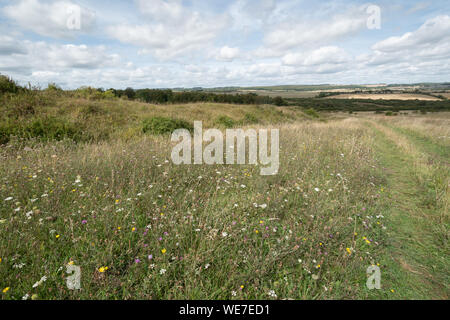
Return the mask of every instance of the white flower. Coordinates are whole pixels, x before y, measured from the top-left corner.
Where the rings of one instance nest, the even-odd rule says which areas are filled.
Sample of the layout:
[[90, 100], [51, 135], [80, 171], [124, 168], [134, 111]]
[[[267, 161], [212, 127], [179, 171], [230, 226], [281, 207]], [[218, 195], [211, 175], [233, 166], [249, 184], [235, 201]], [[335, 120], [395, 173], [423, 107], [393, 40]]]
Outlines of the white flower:
[[22, 298], [22, 300], [27, 300], [29, 298], [29, 294], [25, 294]]
[[265, 209], [267, 206], [267, 204], [261, 204], [259, 207], [263, 209]]
[[314, 190], [317, 192], [321, 191], [320, 190], [320, 189], [316, 187]]
[[242, 188], [246, 188], [246, 186], [242, 184], [239, 186]]
[[228, 235], [228, 233], [226, 232], [222, 232], [222, 236], [225, 237], [229, 236]]
[[13, 200], [13, 197], [7, 197], [7, 198], [3, 200], [5, 201], [9, 201]]
[[237, 292], [236, 291], [232, 291], [231, 294], [232, 296], [236, 296], [237, 294]]
[[160, 272], [161, 276], [162, 275], [166, 273], [166, 269], [161, 269]]
[[269, 296], [273, 298], [277, 298], [277, 296], [274, 290], [270, 290], [268, 293]]
[[33, 285], [33, 288], [36, 288], [37, 287], [47, 280], [47, 277], [45, 276], [43, 276], [40, 280]]

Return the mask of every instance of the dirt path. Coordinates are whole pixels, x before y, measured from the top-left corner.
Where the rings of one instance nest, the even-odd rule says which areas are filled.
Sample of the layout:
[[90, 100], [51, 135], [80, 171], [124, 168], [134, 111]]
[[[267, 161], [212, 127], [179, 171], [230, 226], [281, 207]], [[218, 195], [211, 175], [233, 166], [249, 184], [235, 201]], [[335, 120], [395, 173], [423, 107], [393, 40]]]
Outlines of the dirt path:
[[385, 280], [395, 287], [397, 297], [401, 299], [448, 299], [449, 291], [449, 270], [448, 265], [449, 259], [448, 232], [448, 180], [449, 174], [447, 166], [428, 161], [433, 155], [428, 153], [412, 139], [387, 125], [379, 122], [369, 121], [370, 126], [374, 132], [377, 151], [381, 164], [387, 171], [390, 201], [388, 212], [391, 225], [387, 254], [390, 258], [385, 275]]

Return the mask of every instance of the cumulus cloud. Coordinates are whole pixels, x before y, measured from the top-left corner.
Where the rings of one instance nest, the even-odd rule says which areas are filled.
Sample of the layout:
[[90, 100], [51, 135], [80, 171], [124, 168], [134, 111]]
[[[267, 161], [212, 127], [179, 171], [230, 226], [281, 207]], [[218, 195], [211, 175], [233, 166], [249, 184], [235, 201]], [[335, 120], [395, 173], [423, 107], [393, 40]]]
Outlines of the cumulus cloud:
[[282, 58], [282, 62], [287, 65], [298, 65], [311, 66], [323, 64], [341, 64], [350, 61], [350, 56], [344, 49], [334, 46], [326, 46], [306, 53], [302, 52], [298, 53], [291, 53], [287, 54]]
[[178, 57], [188, 52], [210, 46], [211, 42], [215, 39], [220, 31], [226, 26], [226, 15], [215, 15], [203, 14], [183, 6], [180, 0], [152, 0], [150, 1], [137, 1], [141, 13], [147, 17], [151, 22], [140, 24], [124, 24], [108, 27], [107, 31], [110, 36], [124, 43], [128, 43], [140, 48], [140, 54], [150, 54], [159, 59], [167, 60], [171, 58]]
[[287, 50], [294, 49], [300, 47], [316, 47], [317, 45], [326, 44], [355, 34], [366, 27], [367, 17], [361, 9], [343, 14], [333, 16], [331, 19], [318, 20], [283, 23], [276, 27], [264, 36], [264, 42], [265, 46], [274, 56], [277, 51], [281, 54]]
[[100, 46], [89, 47], [85, 45], [74, 45], [70, 44], [66, 45], [50, 44], [43, 42], [20, 41], [16, 40], [18, 46], [23, 49], [23, 52], [11, 54], [0, 60], [0, 71], [6, 70], [18, 74], [30, 74], [38, 76], [45, 75], [51, 75], [73, 69], [97, 69], [116, 65], [120, 59], [118, 55], [108, 53], [106, 47]]
[[225, 46], [221, 48], [217, 57], [218, 60], [227, 61], [231, 61], [238, 57], [240, 52], [240, 49], [236, 47], [231, 47]]
[[417, 49], [444, 43], [444, 42], [448, 43], [450, 39], [450, 17], [447, 15], [442, 15], [428, 20], [417, 30], [413, 32], [409, 32], [399, 37], [391, 37], [377, 43], [372, 47], [374, 50], [382, 52], [396, 52], [400, 50], [417, 50]]
[[0, 36], [0, 55], [24, 54], [27, 52], [26, 48], [20, 42], [9, 36], [3, 35], [4, 36]]
[[73, 38], [79, 32], [87, 32], [93, 28], [95, 21], [95, 14], [91, 11], [76, 4], [67, 0], [60, 1], [42, 2], [39, 0], [20, 0], [12, 5], [6, 6], [1, 10], [4, 14], [22, 28], [44, 36], [59, 38]]

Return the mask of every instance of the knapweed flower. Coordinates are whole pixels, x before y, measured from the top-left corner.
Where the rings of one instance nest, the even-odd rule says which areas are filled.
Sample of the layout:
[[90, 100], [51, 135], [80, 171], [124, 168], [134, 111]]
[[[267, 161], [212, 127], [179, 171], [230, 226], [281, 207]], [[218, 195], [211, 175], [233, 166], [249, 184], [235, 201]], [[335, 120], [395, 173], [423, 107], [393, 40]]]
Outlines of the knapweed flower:
[[82, 220], [82, 222], [80, 223], [84, 224], [82, 225], [87, 224], [87, 220]]
[[151, 254], [149, 255], [148, 256], [148, 260], [152, 260], [153, 259], [153, 255]]
[[141, 260], [137, 258], [136, 257], [135, 262], [136, 264], [141, 262]]

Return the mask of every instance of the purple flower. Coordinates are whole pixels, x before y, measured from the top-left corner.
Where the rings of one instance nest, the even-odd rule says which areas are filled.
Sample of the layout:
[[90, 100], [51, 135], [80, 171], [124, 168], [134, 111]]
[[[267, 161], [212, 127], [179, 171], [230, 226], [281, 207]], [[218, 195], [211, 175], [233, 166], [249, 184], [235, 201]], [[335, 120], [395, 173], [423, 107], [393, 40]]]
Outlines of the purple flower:
[[135, 263], [140, 263], [141, 262], [140, 259], [136, 258], [135, 261]]
[[152, 260], [153, 259], [153, 255], [151, 254], [149, 255], [148, 256], [148, 260]]
[[82, 225], [87, 224], [87, 220], [82, 220], [82, 222], [80, 223], [84, 224]]

